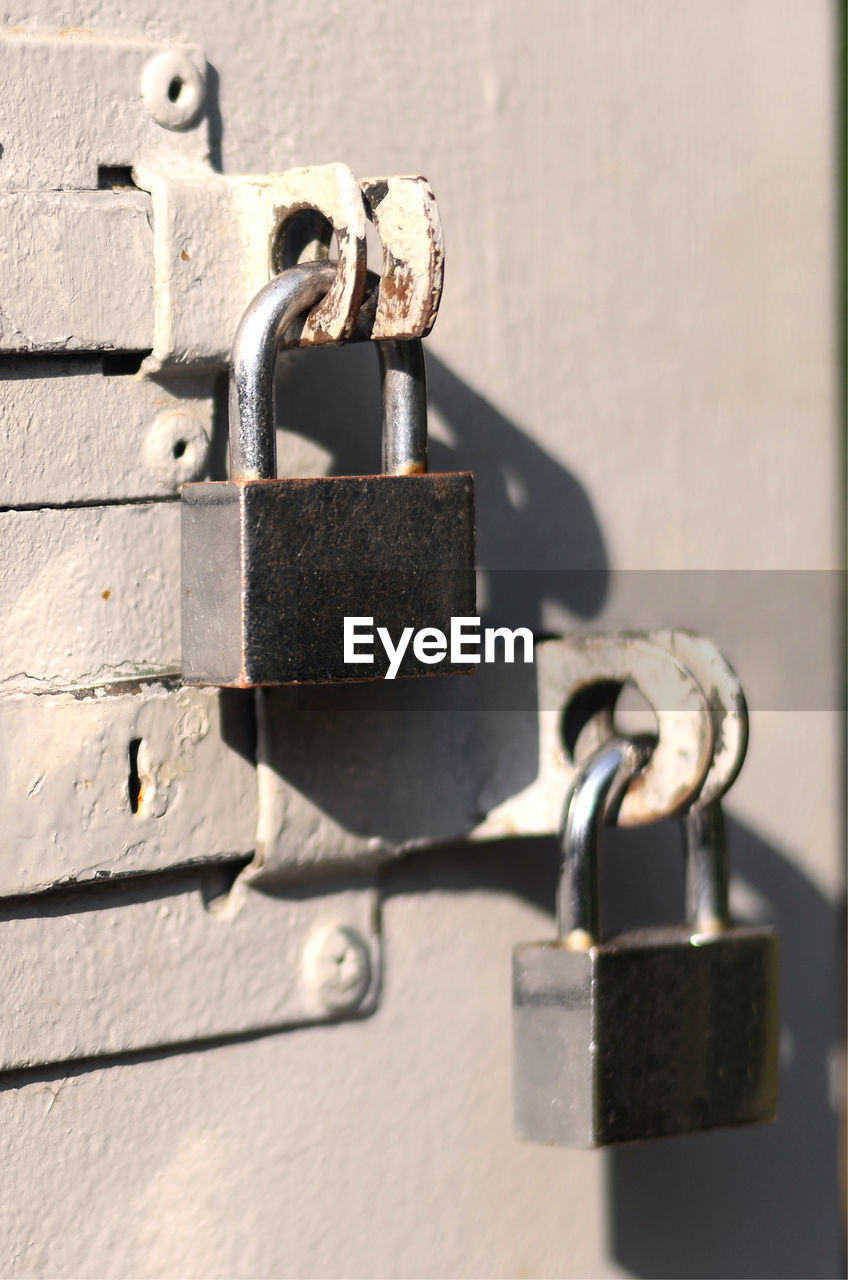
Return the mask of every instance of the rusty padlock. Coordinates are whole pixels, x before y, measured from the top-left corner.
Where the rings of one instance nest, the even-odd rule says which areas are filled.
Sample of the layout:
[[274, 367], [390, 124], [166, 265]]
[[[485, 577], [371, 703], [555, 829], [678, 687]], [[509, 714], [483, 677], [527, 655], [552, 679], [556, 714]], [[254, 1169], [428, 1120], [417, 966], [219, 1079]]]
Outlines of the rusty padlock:
[[[182, 489], [182, 662], [184, 682], [241, 687], [383, 678], [389, 667], [389, 656], [375, 643], [372, 662], [345, 662], [344, 620], [370, 618], [396, 640], [405, 629], [437, 628], [449, 634], [451, 618], [475, 614], [475, 522], [473, 477], [469, 472], [427, 474], [426, 385], [421, 341], [378, 341], [382, 382], [383, 428], [383, 475], [276, 479], [274, 377], [278, 348], [291, 322], [324, 295], [335, 277], [332, 264], [312, 263], [291, 267], [259, 292], [242, 320], [234, 341], [230, 378], [230, 481], [187, 484]], [[397, 675], [432, 675], [435, 668], [408, 645]], [[450, 655], [437, 666], [440, 674], [470, 669], [468, 663], [451, 663]]]
[[599, 905], [599, 843], [606, 812], [638, 774], [647, 757], [638, 743], [615, 737], [596, 750], [576, 772], [566, 805], [561, 834], [562, 870], [557, 904], [558, 938], [551, 942], [519, 944], [513, 954], [514, 1080], [518, 1136], [535, 1141], [571, 1147], [590, 1147], [773, 1119], [776, 1110], [778, 1010], [777, 937], [771, 928], [730, 925], [718, 826], [700, 823], [688, 834], [698, 842], [700, 862], [712, 854], [717, 865], [708, 912], [701, 901], [691, 903], [691, 918], [683, 924], [637, 929], [608, 938], [601, 937]]

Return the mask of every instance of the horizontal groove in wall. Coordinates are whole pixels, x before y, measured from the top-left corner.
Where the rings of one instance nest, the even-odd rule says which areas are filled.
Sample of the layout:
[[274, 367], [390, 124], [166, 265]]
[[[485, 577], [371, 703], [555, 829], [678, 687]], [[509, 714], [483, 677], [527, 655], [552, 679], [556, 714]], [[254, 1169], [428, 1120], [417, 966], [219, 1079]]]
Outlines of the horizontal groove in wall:
[[138, 375], [143, 362], [151, 353], [151, 349], [135, 350], [72, 350], [56, 349], [50, 350], [38, 349], [34, 350], [7, 350], [0, 353], [0, 381], [33, 377], [68, 376], [72, 374], [96, 373], [106, 377]]
[[71, 510], [79, 508], [87, 508], [156, 505], [179, 502], [181, 497], [177, 493], [153, 496], [127, 497], [112, 499], [97, 498], [63, 503], [48, 503], [48, 502], [12, 504], [0, 507], [0, 515], [10, 512], [17, 512], [51, 510]]

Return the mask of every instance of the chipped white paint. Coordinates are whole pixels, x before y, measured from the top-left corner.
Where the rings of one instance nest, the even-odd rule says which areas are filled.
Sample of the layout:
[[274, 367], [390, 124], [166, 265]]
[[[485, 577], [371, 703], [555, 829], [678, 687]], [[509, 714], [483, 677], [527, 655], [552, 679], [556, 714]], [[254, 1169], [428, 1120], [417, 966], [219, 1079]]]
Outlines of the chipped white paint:
[[[447, 681], [434, 696], [428, 684], [387, 689], [379, 700], [349, 689], [261, 691], [258, 696], [258, 776], [225, 745], [249, 713], [251, 694], [190, 690], [167, 694], [147, 685], [141, 694], [106, 697], [47, 697], [0, 700], [5, 739], [15, 745], [17, 763], [6, 780], [4, 807], [23, 822], [22, 836], [31, 832], [34, 815], [41, 815], [53, 840], [45, 855], [13, 869], [0, 892], [28, 892], [62, 880], [152, 870], [257, 850], [246, 876], [257, 882], [303, 878], [336, 866], [372, 865], [413, 849], [450, 840], [553, 834], [575, 766], [564, 752], [561, 735], [561, 714], [576, 690], [597, 679], [616, 679], [637, 660], [640, 688], [657, 704], [662, 742], [631, 801], [625, 821], [644, 821], [648, 810], [669, 811], [697, 790], [708, 766], [711, 737], [703, 694], [690, 677], [647, 643], [634, 638], [544, 643], [538, 647], [536, 671], [485, 669], [459, 683]], [[130, 813], [127, 788], [128, 744], [137, 739], [138, 811]], [[216, 717], [224, 704], [230, 709], [228, 727]], [[79, 848], [71, 836], [80, 824], [84, 838]], [[62, 797], [71, 787], [78, 801], [69, 805]], [[55, 776], [42, 765], [58, 756]], [[31, 720], [35, 730], [27, 737], [21, 727]], [[61, 744], [75, 742], [67, 758]]]
[[5, 622], [0, 637], [0, 688], [3, 692], [36, 691], [107, 684], [117, 679], [179, 673], [180, 661], [179, 572], [180, 511], [176, 501], [127, 506], [102, 506], [0, 513], [0, 614]]
[[434, 324], [441, 297], [444, 267], [444, 243], [440, 218], [435, 198], [427, 180], [421, 177], [394, 176], [387, 179], [362, 179], [361, 183], [373, 222], [383, 246], [383, 266], [376, 314], [372, 338], [426, 336]]
[[0, 897], [43, 891], [56, 884], [140, 874], [191, 864], [249, 855], [255, 846], [256, 792], [249, 705], [237, 695], [221, 697], [215, 690], [167, 689], [153, 682], [130, 692], [92, 691], [89, 695], [43, 694], [0, 698], [0, 804], [7, 835], [0, 860]]
[[332, 227], [338, 251], [338, 273], [325, 298], [307, 316], [298, 338], [301, 346], [343, 341], [353, 331], [366, 280], [366, 197], [384, 248], [384, 274], [380, 287], [372, 337], [416, 337], [429, 333], [439, 309], [443, 268], [442, 234], [435, 198], [424, 178], [369, 179], [360, 185], [345, 164], [333, 163], [262, 175], [222, 176], [204, 167], [139, 166], [133, 171], [136, 184], [151, 195], [155, 266], [155, 332], [153, 351], [146, 366], [151, 372], [173, 365], [225, 365], [237, 325], [254, 294], [273, 277], [284, 259], [280, 252], [290, 220], [303, 209], [316, 209]]
[[149, 197], [138, 191], [35, 192], [0, 194], [0, 352], [115, 350], [144, 351], [152, 345], [153, 317], [153, 268]]
[[293, 879], [321, 865], [375, 864], [416, 848], [463, 839], [479, 841], [556, 833], [575, 765], [563, 746], [562, 715], [576, 693], [599, 681], [632, 682], [656, 711], [660, 742], [638, 782], [621, 801], [619, 826], [641, 825], [678, 811], [700, 789], [711, 761], [713, 735], [705, 693], [685, 667], [644, 637], [580, 637], [537, 644], [533, 669], [482, 666], [475, 674], [432, 686], [432, 681], [380, 690], [375, 696], [349, 689], [259, 690], [257, 747], [259, 804], [256, 859], [246, 874], [257, 880]]
[[[300, 209], [313, 208], [325, 216], [333, 228], [338, 252], [338, 266], [334, 282], [324, 299], [308, 314], [300, 338], [302, 345], [339, 341], [351, 335], [364, 286], [366, 265], [365, 212], [360, 186], [347, 166], [336, 163], [291, 170], [268, 182], [272, 187], [273, 230], [272, 243], [284, 232], [285, 224]], [[269, 261], [269, 277], [273, 273]]]
[[338, 248], [338, 274], [326, 297], [308, 314], [299, 337], [301, 346], [343, 341], [352, 333], [366, 282], [366, 194], [384, 249], [384, 267], [372, 337], [419, 337], [429, 332], [438, 311], [443, 270], [443, 245], [437, 205], [425, 178], [370, 179], [361, 187], [347, 166], [337, 163], [289, 170], [281, 174], [224, 176], [203, 165], [153, 163], [149, 159], [131, 169], [136, 187], [116, 187], [108, 191], [0, 191], [0, 277], [3, 281], [0, 315], [0, 352], [152, 351], [145, 368], [153, 374], [168, 366], [225, 366], [240, 317], [255, 294], [279, 270], [278, 243], [290, 218], [303, 209], [315, 209], [330, 222]]
[[214, 174], [208, 168], [167, 170], [159, 166], [137, 166], [134, 175], [138, 185], [151, 193], [155, 247], [155, 335], [148, 367], [153, 370], [169, 364], [225, 365], [240, 318], [257, 290], [273, 277], [272, 256], [276, 232], [292, 213], [312, 204], [336, 225], [342, 270], [328, 296], [309, 318], [309, 337], [322, 333], [325, 340], [337, 340], [351, 330], [364, 284], [365, 260], [365, 214], [359, 185], [345, 165], [332, 164], [277, 174], [231, 177]]

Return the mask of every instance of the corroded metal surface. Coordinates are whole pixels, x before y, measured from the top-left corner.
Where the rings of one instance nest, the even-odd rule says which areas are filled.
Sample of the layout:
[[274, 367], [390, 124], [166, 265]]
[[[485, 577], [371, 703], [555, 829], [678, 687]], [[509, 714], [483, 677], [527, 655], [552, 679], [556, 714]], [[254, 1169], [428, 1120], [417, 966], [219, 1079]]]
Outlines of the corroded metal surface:
[[[276, 480], [275, 371], [280, 343], [293, 319], [333, 287], [333, 271], [327, 264], [311, 263], [290, 267], [259, 291], [245, 312], [234, 338], [230, 375], [230, 481], [182, 487], [182, 666], [186, 682], [240, 686], [382, 679], [391, 666], [386, 648], [355, 664], [344, 653], [345, 621], [366, 619], [389, 632], [393, 642], [429, 627], [449, 635], [453, 618], [467, 618], [476, 612], [474, 478], [467, 472], [427, 474], [426, 386], [420, 341], [390, 342], [381, 362], [384, 461], [389, 475]], [[392, 675], [434, 675], [433, 665], [412, 646]], [[452, 657], [438, 666], [442, 675], [471, 669]]]
[[361, 184], [370, 215], [382, 243], [384, 255], [372, 338], [421, 338], [429, 333], [435, 321], [441, 297], [444, 268], [444, 246], [440, 218], [434, 195], [425, 177], [398, 177], [363, 179]]
[[[242, 686], [383, 678], [389, 659], [375, 645], [373, 665], [352, 666], [343, 661], [343, 619], [370, 616], [396, 639], [404, 628], [438, 627], [449, 633], [451, 617], [474, 615], [475, 602], [473, 486], [469, 473], [410, 476], [336, 477], [185, 486], [183, 490], [182, 587], [183, 615], [182, 650], [183, 678], [190, 682]], [[407, 650], [399, 675], [433, 675], [434, 669]], [[441, 673], [469, 670], [468, 664], [442, 663]]]
[[[517, 819], [519, 831], [534, 823], [532, 809], [545, 814], [544, 831], [557, 828], [550, 810], [562, 801], [576, 764], [563, 739], [563, 718], [578, 696], [599, 688], [618, 690], [627, 683], [635, 687], [654, 711], [659, 727], [658, 743], [646, 768], [629, 787], [622, 801], [618, 821], [623, 826], [639, 826], [676, 813], [690, 803], [702, 785], [712, 759], [713, 729], [705, 692], [683, 662], [662, 646], [638, 634], [574, 636], [542, 643], [536, 650], [539, 687], [539, 776], [524, 796], [514, 797], [503, 810], [490, 813], [482, 829], [505, 836]], [[606, 719], [598, 730], [600, 742], [610, 734]], [[581, 736], [579, 745], [589, 752], [597, 742], [590, 744]]]
[[[312, 212], [322, 227], [306, 253], [325, 255], [333, 237], [338, 258], [333, 286], [302, 322], [301, 346], [345, 341], [353, 332], [366, 283], [366, 219], [374, 221], [385, 255], [372, 337], [421, 337], [430, 331], [438, 310], [443, 270], [443, 246], [437, 206], [427, 181], [417, 176], [358, 180], [343, 163], [303, 166], [276, 173], [231, 176], [215, 172], [209, 161], [210, 121], [216, 110], [203, 50], [194, 45], [103, 38], [83, 30], [56, 37], [14, 31], [0, 35], [3, 82], [0, 98], [5, 117], [17, 119], [15, 145], [6, 149], [0, 174], [0, 226], [8, 251], [0, 259], [4, 283], [0, 351], [150, 350], [145, 371], [223, 365], [237, 320], [257, 289], [284, 266], [298, 259], [285, 257], [297, 219]], [[16, 110], [20, 84], [33, 86], [24, 115]], [[84, 101], [70, 86], [86, 84]]]
[[777, 944], [774, 932], [765, 928], [740, 928], [703, 945], [693, 946], [690, 931], [684, 926], [625, 933], [585, 951], [573, 951], [553, 943], [524, 944], [515, 949], [513, 967], [516, 1121], [519, 1135], [529, 1140], [573, 1147], [590, 1147], [774, 1120], [777, 1102]]
[[596, 750], [576, 773], [566, 801], [560, 836], [561, 872], [557, 898], [557, 939], [516, 946], [513, 956], [514, 1077], [517, 1129], [524, 1138], [567, 1146], [590, 1147], [774, 1119], [777, 1103], [778, 1023], [777, 937], [769, 928], [730, 928], [705, 936], [686, 925], [644, 928], [609, 938], [602, 937], [599, 886], [602, 829], [611, 803], [641, 766], [639, 745], [617, 736]]

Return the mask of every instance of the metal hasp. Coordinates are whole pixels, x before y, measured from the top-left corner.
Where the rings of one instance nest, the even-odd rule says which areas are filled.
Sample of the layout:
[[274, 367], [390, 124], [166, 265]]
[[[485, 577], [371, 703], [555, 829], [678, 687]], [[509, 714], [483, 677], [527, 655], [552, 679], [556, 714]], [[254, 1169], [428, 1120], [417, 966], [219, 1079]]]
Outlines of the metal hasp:
[[726, 903], [711, 912], [711, 929], [703, 932], [699, 922], [632, 931], [601, 941], [598, 905], [598, 852], [604, 816], [616, 805], [624, 788], [636, 778], [645, 759], [633, 742], [615, 737], [598, 749], [576, 773], [566, 806], [561, 834], [562, 872], [558, 902], [558, 938], [553, 942], [518, 945], [513, 956], [515, 1122], [521, 1138], [580, 1149], [774, 1119], [776, 1113], [778, 1008], [777, 937], [770, 928], [729, 926]]
[[[334, 280], [335, 267], [313, 262], [288, 269], [261, 290], [242, 320], [234, 342], [230, 390], [230, 482], [189, 484], [182, 488], [182, 663], [185, 682], [241, 687], [383, 678], [390, 661], [375, 645], [372, 663], [345, 663], [344, 618], [369, 618], [397, 639], [405, 627], [450, 629], [450, 618], [475, 614], [475, 530], [473, 478], [469, 473], [427, 474], [426, 391], [421, 342], [381, 342], [384, 475], [303, 479], [275, 479], [274, 372], [279, 345], [295, 318], [323, 297]], [[435, 669], [407, 648], [398, 675], [430, 675]], [[438, 665], [441, 674], [469, 670], [474, 666], [446, 661]]]

